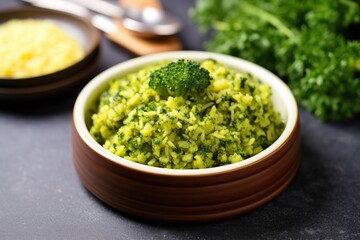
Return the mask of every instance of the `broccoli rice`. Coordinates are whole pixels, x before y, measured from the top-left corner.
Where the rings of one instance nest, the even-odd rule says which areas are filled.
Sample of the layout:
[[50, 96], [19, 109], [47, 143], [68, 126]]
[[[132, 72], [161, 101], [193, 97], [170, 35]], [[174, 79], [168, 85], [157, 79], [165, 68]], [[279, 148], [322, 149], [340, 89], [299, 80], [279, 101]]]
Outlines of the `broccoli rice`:
[[91, 118], [90, 133], [96, 141], [109, 151], [128, 160], [156, 167], [179, 169], [195, 169], [221, 166], [242, 161], [262, 151], [274, 142], [283, 131], [285, 126], [278, 112], [273, 108], [270, 86], [257, 80], [250, 75], [233, 70], [219, 62], [210, 59], [200, 62], [201, 66], [209, 71], [211, 78], [210, 85], [202, 92], [186, 98], [179, 96], [169, 96], [165, 99], [156, 91], [149, 87], [149, 75], [155, 70], [167, 64], [163, 62], [145, 67], [138, 71], [110, 81], [108, 88], [101, 94], [98, 104]]

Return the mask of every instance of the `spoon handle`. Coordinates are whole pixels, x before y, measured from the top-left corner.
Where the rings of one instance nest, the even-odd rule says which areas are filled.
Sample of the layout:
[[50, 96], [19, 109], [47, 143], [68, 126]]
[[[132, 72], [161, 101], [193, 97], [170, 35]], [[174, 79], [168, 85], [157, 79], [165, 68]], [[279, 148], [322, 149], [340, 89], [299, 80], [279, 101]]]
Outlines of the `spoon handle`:
[[103, 0], [72, 0], [75, 2], [95, 12], [97, 12], [107, 16], [116, 18], [120, 17], [120, 18], [124, 16], [125, 12], [125, 11], [120, 5], [110, 2]]
[[142, 9], [146, 7], [151, 7], [155, 8], [159, 10], [163, 10], [162, 4], [157, 0], [120, 0], [118, 1], [121, 6], [128, 7], [133, 7], [138, 9]]
[[[154, 53], [169, 51], [180, 50], [182, 49], [182, 45], [178, 37], [174, 35], [172, 36], [163, 36], [155, 38], [142, 38], [135, 35], [130, 32], [123, 27], [122, 28], [121, 19], [117, 19], [118, 30], [106, 36], [110, 39], [136, 55], [146, 55]], [[151, 6], [158, 9], [162, 11], [163, 9], [161, 3], [157, 0], [119, 0], [119, 4], [125, 7], [132, 7], [140, 9]]]

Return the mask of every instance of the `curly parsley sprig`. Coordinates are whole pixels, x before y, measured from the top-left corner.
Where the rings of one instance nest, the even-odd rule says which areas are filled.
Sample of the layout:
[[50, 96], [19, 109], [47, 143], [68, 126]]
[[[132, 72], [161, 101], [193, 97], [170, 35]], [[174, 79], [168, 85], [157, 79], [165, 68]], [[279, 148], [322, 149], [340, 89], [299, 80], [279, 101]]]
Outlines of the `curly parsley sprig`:
[[195, 7], [191, 12], [192, 18], [198, 23], [201, 30], [205, 31], [212, 28], [216, 31], [213, 39], [206, 44], [208, 50], [236, 56], [255, 62], [276, 73], [288, 83], [299, 103], [321, 120], [339, 120], [350, 119], [360, 112], [360, 36], [354, 33], [356, 29], [360, 27], [360, 7], [356, 1], [348, 0], [336, 0], [332, 1], [324, 0], [315, 1], [311, 0], [303, 0], [300, 5], [297, 1], [279, 0], [197, 0]]

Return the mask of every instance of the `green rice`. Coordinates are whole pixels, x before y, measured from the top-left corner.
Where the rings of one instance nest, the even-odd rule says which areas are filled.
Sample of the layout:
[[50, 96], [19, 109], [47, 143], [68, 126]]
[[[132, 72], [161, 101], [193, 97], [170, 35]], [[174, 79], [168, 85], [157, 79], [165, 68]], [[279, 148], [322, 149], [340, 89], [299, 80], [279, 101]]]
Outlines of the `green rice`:
[[101, 94], [96, 112], [92, 116], [92, 124], [90, 132], [94, 139], [110, 152], [128, 160], [151, 166], [178, 169], [194, 169], [214, 167], [242, 161], [262, 151], [274, 142], [280, 135], [285, 127], [281, 119], [279, 113], [274, 110], [271, 98], [271, 90], [270, 86], [255, 79], [248, 74], [241, 73], [230, 69], [221, 63], [211, 60], [201, 61], [201, 66], [208, 70], [212, 78], [211, 83], [202, 94], [186, 99], [182, 97], [169, 97], [163, 100], [157, 92], [148, 86], [148, 77], [151, 72], [167, 63], [164, 62], [149, 66], [120, 78], [111, 81], [107, 90]]

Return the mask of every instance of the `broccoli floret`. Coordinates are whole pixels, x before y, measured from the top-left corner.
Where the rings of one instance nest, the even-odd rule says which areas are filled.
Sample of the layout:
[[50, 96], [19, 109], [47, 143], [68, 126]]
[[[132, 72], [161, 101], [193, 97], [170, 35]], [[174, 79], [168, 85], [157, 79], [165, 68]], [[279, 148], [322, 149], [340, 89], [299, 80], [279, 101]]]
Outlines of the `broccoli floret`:
[[163, 97], [174, 96], [181, 96], [187, 98], [188, 96], [200, 93], [206, 88], [210, 85], [211, 77], [209, 73], [206, 69], [201, 67], [200, 64], [191, 60], [181, 59], [170, 63], [156, 70], [150, 74], [149, 79], [149, 86], [159, 92]]

